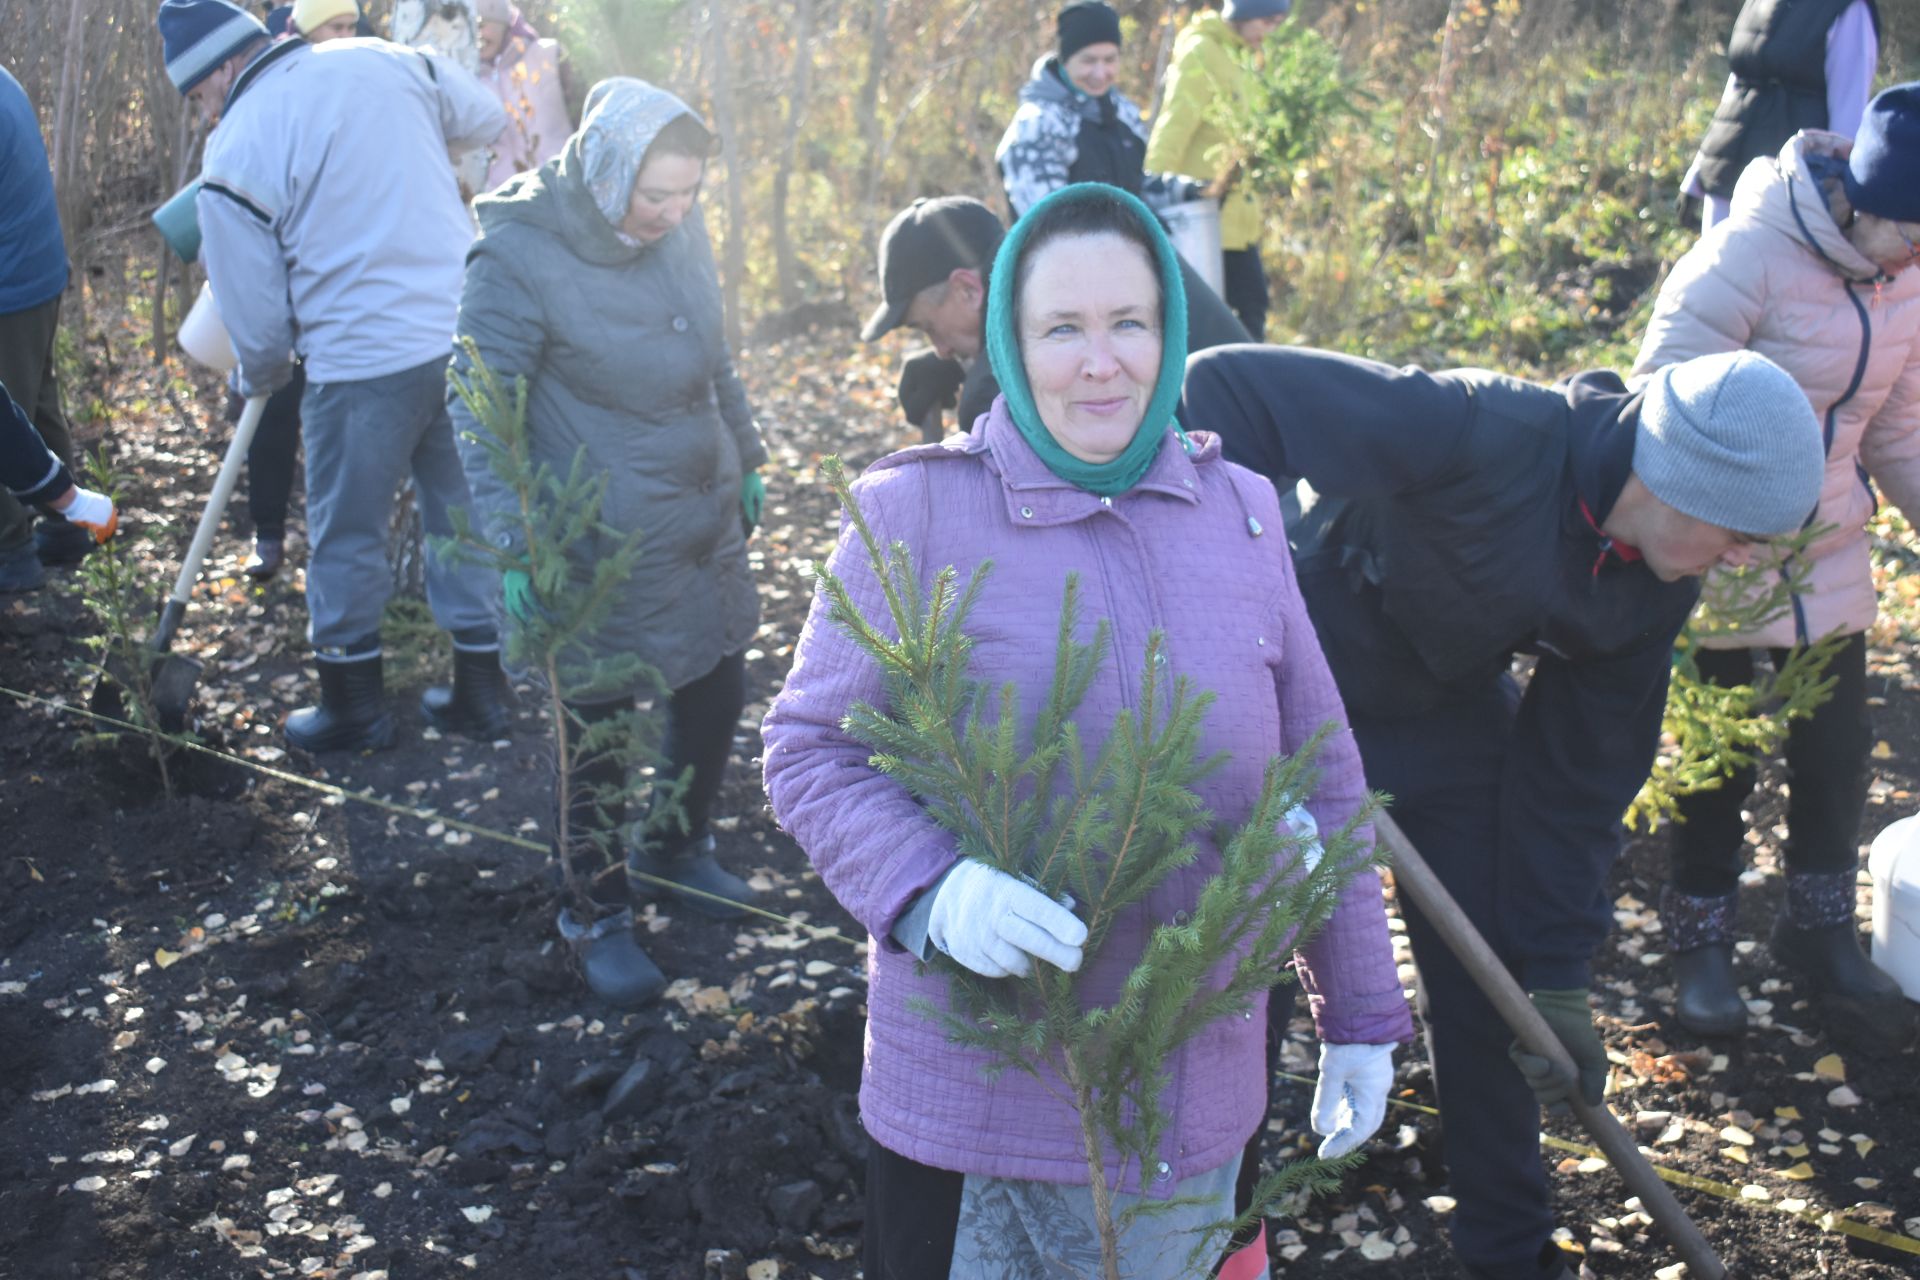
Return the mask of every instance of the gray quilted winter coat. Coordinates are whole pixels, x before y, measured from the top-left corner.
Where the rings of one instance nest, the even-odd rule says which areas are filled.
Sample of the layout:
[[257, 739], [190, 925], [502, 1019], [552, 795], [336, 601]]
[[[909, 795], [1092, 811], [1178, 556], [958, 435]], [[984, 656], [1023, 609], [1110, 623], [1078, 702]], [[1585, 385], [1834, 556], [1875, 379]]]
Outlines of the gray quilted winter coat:
[[[637, 652], [676, 689], [710, 672], [721, 658], [746, 646], [758, 624], [758, 603], [747, 561], [740, 506], [741, 476], [767, 459], [724, 337], [722, 303], [710, 243], [698, 210], [666, 237], [642, 248], [625, 244], [597, 208], [581, 177], [578, 148], [572, 144], [557, 158], [474, 202], [482, 234], [469, 253], [457, 330], [505, 382], [523, 374], [528, 383], [528, 419], [537, 456], [565, 475], [582, 445], [609, 480], [602, 518], [615, 529], [644, 531], [643, 558], [603, 635], [605, 651]], [[452, 417], [483, 528], [501, 539], [513, 499], [490, 472], [484, 448], [465, 438], [478, 424], [450, 393]], [[583, 566], [605, 550], [597, 541], [574, 549]]]

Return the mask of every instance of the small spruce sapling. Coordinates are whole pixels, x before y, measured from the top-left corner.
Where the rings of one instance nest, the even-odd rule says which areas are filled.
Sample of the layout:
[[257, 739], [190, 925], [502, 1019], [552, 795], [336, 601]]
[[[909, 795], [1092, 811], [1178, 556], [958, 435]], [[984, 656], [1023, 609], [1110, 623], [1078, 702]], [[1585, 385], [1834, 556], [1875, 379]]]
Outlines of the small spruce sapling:
[[[99, 632], [83, 639], [92, 656], [82, 664], [95, 681], [94, 710], [130, 724], [142, 736], [168, 802], [176, 797], [171, 761], [178, 747], [163, 725], [155, 700], [155, 655], [147, 640], [154, 605], [150, 576], [132, 561], [131, 550], [136, 538], [125, 529], [117, 538], [92, 551], [75, 570], [82, 603], [98, 624]], [[87, 456], [83, 469], [89, 486], [111, 496], [118, 494], [124, 478], [112, 469], [103, 452]], [[97, 736], [103, 744], [120, 740], [118, 731]]]
[[[669, 692], [657, 671], [628, 649], [609, 653], [593, 645], [642, 559], [642, 532], [615, 530], [599, 518], [609, 477], [582, 446], [564, 476], [536, 457], [526, 419], [526, 379], [517, 376], [510, 390], [486, 364], [469, 338], [461, 340], [464, 359], [449, 370], [449, 382], [480, 428], [465, 437], [485, 450], [491, 471], [514, 500], [507, 519], [480, 528], [466, 510], [454, 509], [451, 551], [498, 572], [528, 571], [539, 603], [530, 618], [507, 620], [503, 649], [508, 669], [530, 671], [539, 683], [553, 740], [556, 780], [553, 840], [566, 908], [583, 922], [595, 915], [592, 881], [621, 873], [624, 840], [645, 840], [682, 820], [679, 799], [688, 778], [664, 779], [657, 718], [633, 709], [590, 722], [573, 708], [625, 697], [637, 689], [650, 691], [656, 707]], [[636, 807], [645, 815], [630, 827], [620, 819]], [[568, 556], [583, 545], [593, 546], [592, 557]]]
[[1258, 47], [1233, 50], [1245, 70], [1241, 92], [1214, 94], [1209, 103], [1207, 119], [1223, 135], [1222, 154], [1209, 158], [1219, 171], [1231, 173], [1231, 184], [1246, 184], [1264, 200], [1285, 200], [1291, 196], [1296, 168], [1323, 152], [1339, 121], [1363, 117], [1359, 104], [1372, 101], [1359, 82], [1345, 70], [1338, 49], [1315, 29], [1296, 21], [1280, 26]]
[[1662, 723], [1663, 745], [1651, 773], [1625, 814], [1628, 827], [1650, 830], [1664, 820], [1681, 821], [1680, 802], [1686, 796], [1718, 789], [1738, 771], [1778, 752], [1792, 721], [1808, 717], [1831, 696], [1836, 680], [1826, 669], [1848, 638], [1843, 631], [1790, 647], [1785, 662], [1748, 684], [1723, 687], [1701, 677], [1696, 656], [1704, 642], [1718, 636], [1754, 633], [1792, 610], [1794, 595], [1808, 590], [1806, 548], [1834, 528], [1824, 524], [1772, 545], [1767, 554], [1751, 565], [1716, 570], [1703, 577], [1701, 601], [1676, 641], [1670, 685]]
[[[846, 582], [821, 563], [813, 568], [833, 617], [884, 673], [886, 706], [854, 705], [842, 724], [873, 752], [873, 766], [902, 784], [956, 840], [958, 851], [1070, 901], [1088, 928], [1087, 962], [1076, 975], [1042, 964], [1026, 979], [985, 979], [941, 957], [936, 963], [950, 980], [950, 1008], [925, 1007], [955, 1043], [990, 1054], [989, 1076], [1023, 1070], [1053, 1090], [1078, 1115], [1106, 1280], [1121, 1280], [1118, 1236], [1130, 1217], [1113, 1211], [1117, 1176], [1154, 1167], [1171, 1118], [1162, 1099], [1174, 1051], [1217, 1019], [1242, 1016], [1258, 995], [1289, 975], [1283, 966], [1295, 948], [1329, 918], [1348, 882], [1378, 862], [1355, 835], [1371, 808], [1338, 831], [1320, 833], [1325, 855], [1311, 867], [1284, 816], [1311, 795], [1324, 729], [1292, 756], [1270, 760], [1244, 825], [1218, 830], [1195, 787], [1225, 759], [1200, 756], [1201, 728], [1214, 698], [1184, 677], [1166, 677], [1160, 633], [1149, 640], [1134, 710], [1123, 710], [1096, 740], [1085, 740], [1075, 715], [1109, 653], [1104, 623], [1082, 642], [1078, 577], [1069, 573], [1059, 618], [1053, 675], [1034, 724], [1022, 725], [1015, 685], [991, 687], [971, 674], [967, 618], [984, 588], [991, 565], [982, 565], [963, 588], [952, 566], [937, 571], [925, 589], [905, 544], [883, 548], [866, 521], [837, 457], [823, 467], [852, 524], [883, 599], [884, 617], [867, 617]], [[1084, 982], [1117, 924], [1171, 874], [1195, 861], [1203, 833], [1216, 841], [1220, 863], [1184, 920], [1158, 922], [1112, 1001], [1096, 1001]], [[1263, 1182], [1246, 1223], [1290, 1190], [1330, 1186], [1346, 1162], [1299, 1161]], [[1196, 1274], [1206, 1274], [1206, 1252], [1239, 1223], [1220, 1223], [1194, 1248]]]

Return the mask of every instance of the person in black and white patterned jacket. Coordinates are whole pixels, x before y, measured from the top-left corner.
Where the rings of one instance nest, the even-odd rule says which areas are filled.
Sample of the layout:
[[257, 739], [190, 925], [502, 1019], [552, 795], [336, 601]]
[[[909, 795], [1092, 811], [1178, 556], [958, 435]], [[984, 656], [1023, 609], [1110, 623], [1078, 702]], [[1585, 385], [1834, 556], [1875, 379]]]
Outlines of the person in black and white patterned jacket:
[[1121, 34], [1117, 13], [1101, 0], [1081, 0], [1062, 9], [1057, 20], [1057, 49], [1036, 61], [1029, 82], [1019, 91], [1020, 104], [995, 153], [1015, 217], [1053, 191], [1074, 182], [1098, 182], [1119, 187], [1157, 209], [1199, 197], [1202, 185], [1179, 175], [1148, 174], [1143, 170], [1148, 133], [1138, 107], [1115, 87], [1120, 61]]

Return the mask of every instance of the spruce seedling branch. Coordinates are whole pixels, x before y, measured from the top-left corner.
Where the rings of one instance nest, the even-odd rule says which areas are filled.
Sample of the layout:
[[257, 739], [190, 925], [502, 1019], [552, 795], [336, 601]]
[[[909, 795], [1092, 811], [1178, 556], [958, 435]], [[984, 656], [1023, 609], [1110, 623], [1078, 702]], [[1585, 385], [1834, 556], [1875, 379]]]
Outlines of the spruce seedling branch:
[[1703, 579], [1701, 601], [1676, 641], [1668, 698], [1663, 715], [1663, 748], [1625, 817], [1627, 826], [1650, 830], [1664, 820], [1680, 820], [1680, 801], [1688, 795], [1719, 789], [1735, 772], [1779, 751], [1793, 721], [1807, 718], [1830, 698], [1837, 679], [1827, 669], [1848, 638], [1842, 631], [1789, 647], [1786, 660], [1749, 683], [1725, 688], [1701, 677], [1696, 658], [1705, 641], [1717, 636], [1754, 634], [1792, 610], [1794, 595], [1807, 592], [1810, 568], [1805, 549], [1834, 529], [1830, 524], [1810, 528], [1772, 546], [1765, 558], [1748, 566], [1711, 573]]
[[[633, 709], [589, 724], [572, 706], [607, 701], [636, 689], [651, 690], [656, 707], [669, 692], [657, 671], [630, 650], [596, 654], [590, 642], [606, 626], [642, 558], [643, 532], [615, 530], [600, 518], [609, 477], [582, 445], [564, 476], [535, 456], [526, 417], [527, 387], [521, 376], [509, 387], [488, 367], [470, 338], [461, 339], [466, 373], [454, 366], [448, 380], [479, 428], [465, 437], [485, 449], [490, 470], [514, 500], [508, 518], [478, 528], [468, 511], [453, 509], [453, 552], [501, 573], [517, 570], [529, 573], [539, 604], [530, 618], [508, 620], [503, 637], [507, 665], [537, 674], [555, 747], [554, 848], [577, 855], [558, 857], [566, 905], [583, 921], [594, 913], [590, 887], [577, 872], [576, 860], [601, 868], [595, 876], [618, 873], [626, 838], [644, 839], [682, 820], [679, 801], [688, 778], [643, 780], [643, 768], [664, 766], [656, 719]], [[611, 819], [646, 798], [645, 818], [632, 830]], [[578, 824], [576, 816], [590, 808], [597, 821]], [[592, 556], [569, 555], [583, 547], [592, 547]]]
[[[975, 676], [967, 618], [986, 590], [992, 565], [983, 563], [964, 584], [952, 565], [934, 571], [925, 584], [906, 544], [883, 545], [855, 497], [841, 461], [829, 457], [824, 473], [844, 507], [880, 597], [870, 617], [849, 583], [822, 563], [813, 568], [831, 615], [882, 673], [885, 703], [849, 707], [842, 727], [872, 751], [872, 766], [902, 785], [955, 841], [957, 853], [1023, 879], [1073, 908], [1088, 928], [1084, 965], [1073, 975], [1039, 963], [1028, 978], [986, 979], [940, 956], [934, 962], [949, 982], [949, 1007], [922, 1006], [954, 1042], [987, 1055], [986, 1082], [1011, 1069], [1030, 1074], [1072, 1107], [1079, 1121], [1106, 1280], [1124, 1277], [1117, 1241], [1130, 1215], [1116, 1215], [1114, 1195], [1131, 1166], [1148, 1187], [1172, 1118], [1163, 1100], [1175, 1054], [1211, 1023], [1247, 1013], [1256, 997], [1283, 979], [1290, 954], [1331, 916], [1348, 882], [1377, 861], [1357, 833], [1372, 808], [1319, 838], [1325, 852], [1313, 866], [1285, 817], [1313, 792], [1314, 763], [1330, 725], [1294, 753], [1267, 762], [1250, 813], [1239, 827], [1219, 831], [1197, 787], [1227, 760], [1200, 750], [1213, 695], [1167, 670], [1165, 638], [1156, 631], [1146, 645], [1134, 696], [1088, 748], [1078, 714], [1112, 647], [1104, 621], [1085, 639], [1078, 576], [1066, 575], [1050, 679], [1029, 733], [1022, 730], [1020, 689], [1010, 681], [993, 686]], [[1203, 835], [1213, 838], [1220, 864], [1181, 917], [1155, 921], [1117, 989], [1096, 993], [1090, 980], [1110, 939], [1171, 875], [1195, 862]], [[1339, 1168], [1309, 1161], [1290, 1166], [1264, 1185], [1254, 1214], [1286, 1190], [1331, 1185]]]

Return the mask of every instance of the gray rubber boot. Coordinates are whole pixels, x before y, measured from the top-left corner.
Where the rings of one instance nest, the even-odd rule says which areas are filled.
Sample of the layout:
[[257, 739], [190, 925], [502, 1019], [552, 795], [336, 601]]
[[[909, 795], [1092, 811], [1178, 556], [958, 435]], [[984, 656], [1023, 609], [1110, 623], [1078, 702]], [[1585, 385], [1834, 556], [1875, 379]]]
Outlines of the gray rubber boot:
[[562, 907], [558, 916], [559, 933], [573, 947], [590, 990], [620, 1008], [639, 1008], [656, 999], [667, 984], [664, 975], [635, 939], [633, 914], [630, 908], [615, 912], [588, 923], [580, 921], [569, 909]]
[[1677, 1022], [1689, 1031], [1702, 1036], [1726, 1036], [1741, 1033], [1747, 1024], [1747, 1010], [1734, 975], [1732, 933], [1738, 895], [1699, 896], [1680, 893], [1669, 886], [1663, 890], [1660, 911], [1672, 949], [1676, 994], [1673, 1008]]
[[[626, 860], [629, 890], [639, 900], [668, 894], [700, 913], [715, 919], [737, 919], [745, 914], [740, 904], [751, 903], [754, 893], [744, 880], [723, 869], [715, 858], [715, 840], [711, 833], [673, 849], [630, 848]], [[672, 885], [683, 885], [694, 892], [681, 892]], [[673, 884], [660, 884], [661, 879]]]

